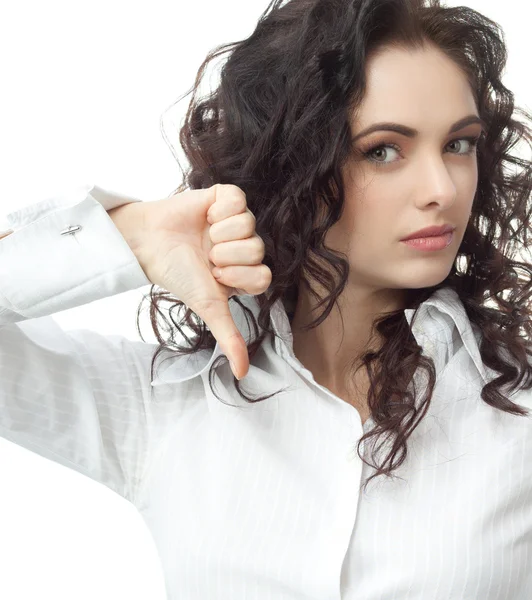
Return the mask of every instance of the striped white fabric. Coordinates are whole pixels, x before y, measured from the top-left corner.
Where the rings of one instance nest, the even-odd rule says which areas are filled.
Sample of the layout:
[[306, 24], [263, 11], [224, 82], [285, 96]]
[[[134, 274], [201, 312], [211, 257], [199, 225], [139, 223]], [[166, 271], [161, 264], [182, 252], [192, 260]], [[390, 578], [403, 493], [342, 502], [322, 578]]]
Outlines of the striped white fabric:
[[[150, 381], [150, 362], [157, 345], [85, 330], [63, 331], [51, 314], [151, 283], [105, 211], [133, 199], [88, 185], [6, 215], [12, 234], [0, 241], [0, 436], [98, 481], [130, 501], [139, 510], [153, 536], [162, 562], [169, 600], [530, 600], [532, 593], [532, 417], [517, 417], [491, 408], [480, 397], [482, 386], [496, 375], [481, 363], [478, 330], [472, 327], [457, 295], [450, 289], [440, 290], [424, 303], [412, 324], [413, 310], [404, 311], [417, 341], [435, 362], [438, 378], [430, 409], [410, 439], [407, 461], [395, 472], [401, 479], [374, 479], [365, 493], [360, 487], [374, 471], [360, 460], [355, 448], [363, 432], [375, 425], [370, 418], [363, 427], [357, 410], [318, 384], [293, 354], [289, 320], [280, 301], [271, 309], [272, 323], [281, 340], [268, 335], [242, 383], [245, 391], [261, 395], [288, 387], [286, 391], [263, 402], [248, 404], [236, 393], [228, 364], [217, 369], [214, 383], [225, 404], [212, 395], [208, 380], [209, 368], [221, 348], [163, 362], [155, 379]], [[532, 391], [519, 391], [510, 399], [532, 410]], [[251, 334], [239, 307], [232, 314], [246, 340]], [[253, 295], [242, 298], [257, 316], [258, 308]], [[419, 372], [414, 378], [421, 396], [425, 381]], [[60, 235], [66, 227], [82, 225], [74, 235]]]

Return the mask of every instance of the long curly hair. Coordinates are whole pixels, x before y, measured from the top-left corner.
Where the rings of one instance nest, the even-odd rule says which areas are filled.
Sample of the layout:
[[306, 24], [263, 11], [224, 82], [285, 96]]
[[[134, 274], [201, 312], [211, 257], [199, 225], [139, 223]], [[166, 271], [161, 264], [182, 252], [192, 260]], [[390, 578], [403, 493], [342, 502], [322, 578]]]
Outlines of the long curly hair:
[[[531, 264], [517, 261], [514, 254], [529, 247], [532, 163], [511, 153], [518, 141], [531, 142], [531, 115], [517, 107], [525, 121], [515, 119], [513, 94], [500, 81], [508, 55], [501, 26], [469, 7], [445, 7], [435, 0], [273, 0], [262, 14], [253, 33], [245, 40], [223, 45], [211, 51], [199, 68], [184, 124], [179, 131], [179, 141], [190, 164], [180, 187], [173, 192], [210, 187], [216, 183], [237, 185], [245, 192], [249, 208], [256, 217], [256, 233], [265, 241], [265, 263], [272, 271], [272, 283], [266, 293], [256, 296], [260, 309], [257, 321], [236, 295], [230, 298], [250, 319], [256, 337], [247, 344], [250, 364], [266, 335], [277, 335], [270, 324], [270, 308], [280, 298], [288, 312], [297, 302], [299, 282], [310, 276], [331, 293], [319, 303], [326, 308], [307, 328], [317, 327], [328, 316], [348, 280], [349, 263], [324, 245], [325, 232], [341, 217], [345, 199], [341, 167], [352, 151], [349, 117], [361, 102], [366, 88], [365, 63], [370, 54], [381, 47], [422, 48], [428, 43], [437, 46], [462, 69], [473, 91], [480, 116], [488, 127], [478, 143], [478, 186], [466, 232], [449, 275], [437, 286], [407, 291], [414, 318], [421, 303], [443, 286], [456, 291], [470, 320], [480, 331], [479, 349], [483, 363], [500, 375], [482, 387], [481, 399], [495, 409], [527, 417], [528, 410], [510, 401], [499, 389], [506, 384], [512, 392], [525, 380], [524, 389], [532, 388], [531, 340]], [[385, 342], [379, 352], [365, 352], [361, 360], [369, 379], [368, 405], [376, 427], [361, 437], [356, 451], [368, 465], [359, 448], [367, 438], [381, 435], [394, 440], [390, 451], [367, 482], [381, 474], [388, 476], [406, 460], [407, 440], [428, 409], [437, 376], [432, 358], [422, 355], [402, 309], [376, 319], [373, 325]], [[151, 365], [152, 379], [156, 357], [166, 348], [180, 355], [214, 348], [217, 342], [202, 319], [166, 290], [155, 292], [151, 286], [149, 316], [159, 345]], [[218, 88], [204, 99], [196, 98], [208, 62], [228, 51]], [[426, 369], [429, 384], [421, 404], [407, 388], [417, 368]], [[262, 401], [278, 393], [255, 397], [244, 394], [241, 381], [233, 380], [239, 395], [250, 403]], [[221, 354], [210, 367], [209, 383], [213, 392], [214, 370], [228, 358]], [[162, 339], [156, 317], [161, 316], [170, 338]], [[171, 303], [168, 321], [158, 306], [163, 300]], [[188, 346], [176, 343], [176, 330], [188, 340]], [[175, 309], [182, 315], [178, 322], [172, 314]], [[315, 223], [324, 206], [323, 219]]]

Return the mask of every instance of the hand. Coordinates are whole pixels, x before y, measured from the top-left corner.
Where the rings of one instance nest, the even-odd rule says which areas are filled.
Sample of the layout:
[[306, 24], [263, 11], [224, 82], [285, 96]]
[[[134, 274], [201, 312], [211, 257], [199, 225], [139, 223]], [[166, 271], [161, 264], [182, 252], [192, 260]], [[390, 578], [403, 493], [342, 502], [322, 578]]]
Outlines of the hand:
[[[245, 342], [231, 316], [228, 300], [234, 295], [248, 294], [257, 295], [265, 292], [271, 284], [272, 273], [266, 265], [261, 264], [264, 257], [264, 242], [255, 232], [255, 217], [247, 207], [245, 193], [235, 184], [218, 184], [206, 189], [188, 190], [161, 200], [144, 203], [143, 235], [128, 236], [136, 241], [130, 245], [146, 275], [151, 282], [169, 291], [200, 317], [207, 325], [231, 363], [234, 375], [240, 379], [248, 373], [249, 359]], [[213, 272], [218, 266], [222, 275], [215, 279]]]

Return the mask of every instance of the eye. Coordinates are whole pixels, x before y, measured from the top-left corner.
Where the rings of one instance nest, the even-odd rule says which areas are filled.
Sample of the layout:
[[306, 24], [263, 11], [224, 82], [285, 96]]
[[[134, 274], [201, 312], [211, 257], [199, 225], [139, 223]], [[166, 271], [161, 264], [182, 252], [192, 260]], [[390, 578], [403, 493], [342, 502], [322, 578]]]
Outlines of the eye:
[[458, 154], [463, 154], [465, 155], [472, 154], [476, 147], [478, 143], [479, 139], [479, 137], [466, 137], [468, 138], [463, 138], [452, 141], [449, 145], [454, 144], [458, 142], [464, 141], [468, 142], [469, 146], [469, 149], [468, 149], [464, 152]]
[[376, 160], [372, 158], [373, 154], [378, 152], [382, 158], [385, 153], [387, 157], [389, 150], [395, 150], [396, 152], [400, 152], [400, 148], [396, 145], [391, 143], [389, 144], [383, 144], [373, 147], [366, 151], [363, 151], [363, 155], [367, 158], [368, 161], [376, 164], [380, 166], [381, 165], [392, 164], [389, 162], [385, 162], [380, 160]]
[[[391, 143], [387, 144], [386, 143], [374, 146], [366, 151], [362, 151], [363, 155], [368, 161], [380, 166], [388, 165], [398, 161], [390, 161], [386, 162], [372, 157], [373, 154], [378, 152], [382, 158], [383, 154], [387, 157], [390, 149], [400, 153], [400, 148], [395, 144]], [[463, 156], [467, 156], [473, 154], [480, 138], [480, 136], [474, 137], [467, 137], [455, 139], [448, 144], [448, 147], [456, 145], [460, 142], [467, 142], [466, 150], [463, 152], [452, 152], [450, 153]]]

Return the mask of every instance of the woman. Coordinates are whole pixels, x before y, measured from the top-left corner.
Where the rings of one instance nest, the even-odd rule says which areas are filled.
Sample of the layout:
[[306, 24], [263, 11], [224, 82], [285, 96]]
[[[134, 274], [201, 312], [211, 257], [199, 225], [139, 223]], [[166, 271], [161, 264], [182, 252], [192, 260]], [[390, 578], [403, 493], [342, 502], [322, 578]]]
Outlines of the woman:
[[[1, 435], [87, 475], [120, 493], [139, 509], [159, 549], [170, 598], [455, 599], [526, 599], [532, 596], [532, 481], [530, 264], [514, 258], [529, 245], [531, 162], [510, 154], [517, 140], [531, 141], [530, 125], [516, 121], [512, 93], [500, 82], [507, 54], [498, 25], [471, 9], [411, 0], [295, 0], [271, 3], [250, 38], [233, 45], [216, 93], [203, 101], [192, 100], [180, 138], [191, 167], [175, 196], [145, 204], [93, 187], [80, 188], [66, 198], [53, 198], [11, 216], [12, 233], [2, 240], [3, 262]], [[164, 289], [150, 296], [150, 314], [160, 347], [87, 331], [63, 332], [49, 314], [150, 283]], [[158, 377], [154, 378], [154, 361], [162, 350], [176, 350]], [[184, 313], [168, 320], [160, 312], [163, 299]], [[169, 327], [170, 340], [160, 337], [157, 316]], [[187, 345], [176, 344], [175, 330], [187, 335]], [[434, 239], [420, 229], [444, 227]], [[509, 175], [509, 164], [523, 168]]]

